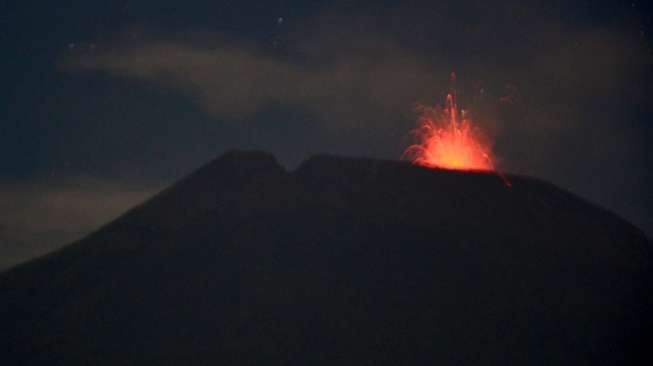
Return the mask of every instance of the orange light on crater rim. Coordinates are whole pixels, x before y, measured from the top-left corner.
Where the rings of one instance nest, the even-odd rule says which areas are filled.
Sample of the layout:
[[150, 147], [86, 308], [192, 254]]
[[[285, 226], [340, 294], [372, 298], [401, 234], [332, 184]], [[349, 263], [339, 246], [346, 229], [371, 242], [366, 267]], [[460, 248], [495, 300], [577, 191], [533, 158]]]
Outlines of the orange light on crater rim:
[[[445, 107], [425, 108], [419, 119], [419, 125], [413, 132], [416, 142], [408, 147], [402, 156], [415, 164], [428, 167], [461, 170], [482, 170], [495, 171], [491, 148], [491, 144], [473, 124], [466, 111], [458, 108], [454, 94], [450, 92], [446, 99]], [[455, 75], [452, 74], [452, 82], [455, 82]]]

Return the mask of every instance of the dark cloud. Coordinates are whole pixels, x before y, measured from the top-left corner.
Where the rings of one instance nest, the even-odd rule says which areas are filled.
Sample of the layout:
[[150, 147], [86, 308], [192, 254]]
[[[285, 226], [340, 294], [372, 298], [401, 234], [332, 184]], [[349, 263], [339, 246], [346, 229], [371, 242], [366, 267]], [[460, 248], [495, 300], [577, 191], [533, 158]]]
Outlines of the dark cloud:
[[[412, 114], [411, 104], [419, 101], [430, 102], [445, 90], [449, 71], [461, 71], [462, 78], [472, 82], [488, 80], [493, 101], [501, 100], [508, 85], [522, 94], [553, 124], [567, 122], [548, 106], [574, 103], [575, 98], [605, 97], [624, 92], [653, 64], [651, 54], [641, 41], [609, 29], [567, 26], [556, 20], [544, 21], [540, 15], [538, 21], [524, 27], [525, 36], [515, 34], [513, 39], [494, 39], [488, 44], [488, 28], [449, 20], [435, 29], [443, 35], [425, 34], [422, 42], [403, 42], [382, 27], [385, 18], [340, 17], [336, 22], [327, 15], [312, 21], [314, 30], [303, 37], [294, 36], [291, 52], [278, 52], [266, 45], [224, 39], [221, 35], [209, 32], [184, 33], [184, 37], [174, 36], [144, 37], [141, 30], [124, 32], [122, 39], [93, 52], [73, 54], [62, 63], [69, 70], [106, 72], [111, 75], [140, 80], [180, 92], [214, 117], [231, 120], [248, 118], [272, 105], [288, 105], [308, 110], [326, 126], [346, 127], [350, 125], [371, 123], [382, 126], [393, 122], [387, 120]], [[533, 12], [520, 14], [524, 23], [536, 16]], [[504, 53], [503, 57], [489, 57], [491, 53]], [[496, 62], [502, 58], [516, 59], [508, 62]], [[461, 92], [475, 93], [468, 87]]]
[[160, 187], [134, 186], [88, 178], [76, 178], [58, 182], [11, 185], [0, 185], [0, 239], [3, 254], [0, 258], [0, 271], [36, 255], [45, 253], [78, 239], [123, 213], [128, 209], [155, 193]]
[[[364, 44], [366, 47], [349, 47], [349, 52], [328, 63], [322, 62], [333, 54], [334, 48], [328, 47], [302, 54], [306, 59], [300, 63], [249, 47], [238, 47], [215, 44], [199, 47], [191, 42], [164, 39], [146, 41], [141, 44], [125, 46], [115, 45], [106, 51], [69, 59], [65, 66], [77, 70], [106, 72], [113, 75], [137, 79], [180, 91], [212, 116], [222, 119], [246, 119], [267, 108], [277, 105], [288, 105], [304, 109], [313, 115], [327, 127], [334, 125], [338, 128], [354, 127], [358, 123], [373, 123], [378, 126], [387, 125], [389, 116], [396, 117], [397, 113], [410, 112], [411, 103], [430, 94], [433, 87], [433, 65], [409, 50], [390, 42], [376, 45], [361, 39], [349, 41], [355, 44]], [[323, 39], [304, 41], [309, 44], [324, 44]]]

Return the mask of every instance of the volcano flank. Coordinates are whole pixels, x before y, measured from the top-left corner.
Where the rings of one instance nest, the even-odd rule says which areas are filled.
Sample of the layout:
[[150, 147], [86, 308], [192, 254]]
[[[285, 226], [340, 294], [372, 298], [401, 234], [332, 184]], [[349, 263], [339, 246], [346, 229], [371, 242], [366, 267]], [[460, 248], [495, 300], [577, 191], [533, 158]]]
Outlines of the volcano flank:
[[0, 275], [0, 363], [7, 365], [452, 365], [617, 365], [650, 364], [648, 334], [653, 327], [652, 263], [651, 244], [641, 231], [613, 214], [548, 183], [527, 177], [510, 176], [511, 188], [494, 174], [429, 169], [402, 162], [320, 156], [313, 157], [289, 173], [270, 154], [230, 151], [89, 236], [54, 253], [16, 267]]

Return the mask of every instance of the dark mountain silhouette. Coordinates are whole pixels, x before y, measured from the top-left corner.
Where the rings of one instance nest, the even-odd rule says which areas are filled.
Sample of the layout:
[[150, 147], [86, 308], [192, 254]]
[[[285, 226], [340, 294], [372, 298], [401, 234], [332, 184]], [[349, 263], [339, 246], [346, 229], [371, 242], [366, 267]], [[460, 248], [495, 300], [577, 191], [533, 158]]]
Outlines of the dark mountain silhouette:
[[426, 169], [399, 162], [321, 156], [312, 158], [295, 171], [287, 172], [268, 154], [253, 152], [232, 152], [221, 157], [86, 238], [55, 253], [17, 267], [0, 276], [0, 363], [7, 365], [497, 365], [619, 365], [649, 364], [650, 331], [652, 327], [651, 243], [639, 230], [612, 214], [550, 184], [531, 178], [513, 176], [510, 189], [496, 175]]

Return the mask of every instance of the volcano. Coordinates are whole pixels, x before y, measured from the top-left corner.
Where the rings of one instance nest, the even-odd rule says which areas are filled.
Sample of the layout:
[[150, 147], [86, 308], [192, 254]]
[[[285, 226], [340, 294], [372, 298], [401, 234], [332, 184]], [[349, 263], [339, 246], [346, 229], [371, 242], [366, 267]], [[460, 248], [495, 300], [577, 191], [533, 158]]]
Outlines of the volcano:
[[492, 173], [430, 169], [401, 162], [322, 156], [312, 157], [293, 172], [286, 171], [270, 154], [255, 152], [228, 152], [85, 238], [54, 253], [16, 267], [0, 275], [0, 362], [5, 365], [554, 365], [618, 365], [651, 364], [648, 337], [653, 325], [652, 265], [651, 242], [638, 229], [613, 214], [551, 184], [530, 177], [510, 176], [511, 188]]

